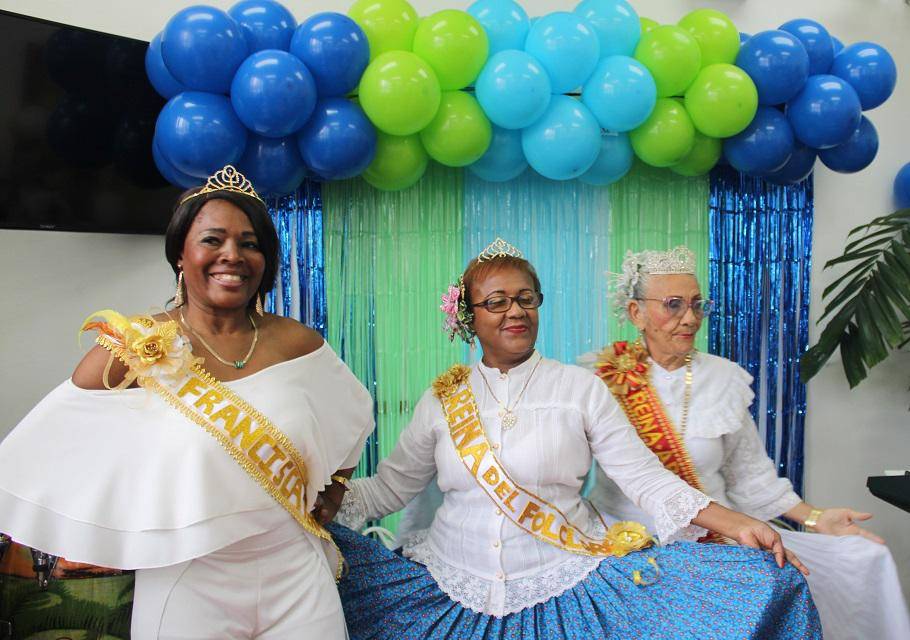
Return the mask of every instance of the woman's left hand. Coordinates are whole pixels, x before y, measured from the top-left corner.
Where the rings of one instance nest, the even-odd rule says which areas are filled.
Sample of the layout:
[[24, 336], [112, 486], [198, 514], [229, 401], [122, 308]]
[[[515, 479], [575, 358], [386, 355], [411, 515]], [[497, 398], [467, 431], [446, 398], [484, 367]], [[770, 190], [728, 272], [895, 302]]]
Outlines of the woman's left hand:
[[885, 544], [885, 540], [855, 523], [859, 521], [866, 521], [872, 518], [872, 513], [861, 512], [846, 508], [830, 508], [822, 510], [822, 514], [818, 516], [814, 530], [820, 533], [837, 536], [858, 535], [880, 544]]

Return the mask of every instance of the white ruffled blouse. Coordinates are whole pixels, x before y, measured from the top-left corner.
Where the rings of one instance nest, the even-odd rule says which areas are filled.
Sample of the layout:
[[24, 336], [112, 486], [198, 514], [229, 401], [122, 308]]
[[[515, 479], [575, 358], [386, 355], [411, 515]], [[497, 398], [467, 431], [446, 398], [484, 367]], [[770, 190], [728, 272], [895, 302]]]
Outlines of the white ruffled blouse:
[[[634, 502], [651, 515], [656, 533], [663, 541], [698, 538], [706, 531], [689, 523], [710, 500], [666, 470], [638, 438], [604, 384], [588, 370], [543, 358], [536, 371], [537, 354], [505, 375], [478, 362], [469, 376], [487, 436], [507, 471], [517, 483], [556, 506], [575, 525], [590, 535], [603, 535], [603, 527], [578, 494], [594, 459]], [[501, 617], [545, 601], [578, 584], [597, 566], [601, 559], [577, 555], [539, 541], [511, 522], [490, 500], [456, 454], [439, 400], [429, 390], [416, 406], [413, 418], [390, 456], [379, 463], [376, 476], [355, 480], [342, 505], [339, 521], [355, 528], [403, 508], [436, 476], [444, 498], [429, 529], [411, 538], [404, 546], [405, 555], [427, 566], [440, 588], [454, 600], [475, 611]], [[495, 396], [519, 417], [512, 430], [503, 431]]]
[[[714, 501], [762, 520], [774, 518], [789, 510], [801, 501], [788, 480], [777, 476], [772, 460], [768, 457], [749, 410], [753, 397], [751, 376], [736, 364], [723, 358], [705, 353], [696, 353], [692, 366], [693, 376], [689, 411], [684, 441], [705, 491]], [[595, 487], [589, 498], [598, 509], [620, 519], [636, 519], [649, 526], [650, 517], [624, 496], [619, 486], [599, 472]], [[685, 367], [669, 372], [652, 362], [651, 381], [673, 425], [679, 425], [682, 414], [685, 386]]]

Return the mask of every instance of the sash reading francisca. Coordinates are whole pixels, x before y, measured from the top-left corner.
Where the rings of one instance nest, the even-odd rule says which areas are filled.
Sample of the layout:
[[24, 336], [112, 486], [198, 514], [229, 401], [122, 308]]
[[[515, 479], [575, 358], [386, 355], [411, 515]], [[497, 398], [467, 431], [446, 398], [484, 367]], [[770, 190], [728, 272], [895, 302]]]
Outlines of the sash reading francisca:
[[[704, 492], [701, 482], [681, 436], [677, 433], [649, 379], [650, 371], [647, 352], [640, 342], [630, 344], [625, 341], [617, 341], [599, 355], [596, 365], [596, 372], [616, 398], [631, 423], [644, 443], [660, 460], [665, 467], [697, 490]], [[726, 539], [715, 532], [710, 532], [697, 541], [704, 542], [725, 543]]]
[[[588, 536], [571, 524], [559, 509], [514, 482], [493, 452], [482, 425], [478, 408], [469, 382], [470, 368], [463, 365], [455, 365], [433, 383], [434, 393], [441, 402], [448, 423], [450, 436], [459, 457], [474, 479], [497, 507], [518, 527], [538, 539], [561, 549], [582, 555], [602, 557], [611, 556], [621, 557], [650, 545], [653, 541], [643, 525], [635, 522], [617, 522], [610, 526], [603, 539], [596, 539]], [[637, 570], [634, 575], [635, 584], [643, 583]]]
[[93, 313], [88, 319], [99, 317], [103, 322], [85, 322], [81, 331], [98, 330], [96, 342], [113, 354], [104, 371], [104, 384], [110, 389], [109, 372], [115, 356], [129, 368], [123, 381], [114, 388], [123, 390], [135, 381], [141, 386], [156, 393], [172, 407], [213, 436], [238, 465], [252, 478], [308, 532], [333, 546], [337, 555], [336, 580], [340, 578], [344, 560], [327, 530], [320, 525], [306, 508], [307, 469], [301, 455], [289, 438], [264, 415], [205, 370], [201, 359], [193, 356], [190, 342], [180, 331], [176, 321], [159, 322], [148, 316], [125, 317], [111, 309]]

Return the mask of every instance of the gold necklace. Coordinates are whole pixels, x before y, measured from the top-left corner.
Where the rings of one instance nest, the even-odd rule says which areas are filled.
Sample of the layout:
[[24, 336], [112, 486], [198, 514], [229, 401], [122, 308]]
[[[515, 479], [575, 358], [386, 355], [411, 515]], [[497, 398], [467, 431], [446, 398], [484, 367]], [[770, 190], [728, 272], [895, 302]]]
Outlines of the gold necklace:
[[518, 418], [514, 411], [515, 408], [521, 399], [540, 363], [542, 359], [540, 355], [527, 379], [511, 408], [507, 407], [497, 398], [485, 376], [481, 368], [477, 368], [490, 394], [500, 407], [499, 415], [501, 419], [501, 426], [503, 431], [507, 431], [513, 428], [517, 424]]
[[253, 319], [252, 315], [247, 315], [252, 325], [254, 333], [252, 343], [245, 357], [240, 360], [229, 361], [221, 357], [190, 324], [186, 319], [181, 308], [180, 313], [181, 321], [185, 324], [190, 331], [213, 356], [220, 362], [228, 366], [232, 366], [236, 369], [242, 369], [247, 364], [251, 357], [257, 344], [259, 336], [257, 327]]
[[691, 391], [693, 375], [692, 372], [693, 352], [689, 352], [686, 356], [685, 362], [686, 366], [685, 377], [685, 386], [682, 413], [679, 429], [679, 435], [683, 439], [686, 428], [691, 397]]

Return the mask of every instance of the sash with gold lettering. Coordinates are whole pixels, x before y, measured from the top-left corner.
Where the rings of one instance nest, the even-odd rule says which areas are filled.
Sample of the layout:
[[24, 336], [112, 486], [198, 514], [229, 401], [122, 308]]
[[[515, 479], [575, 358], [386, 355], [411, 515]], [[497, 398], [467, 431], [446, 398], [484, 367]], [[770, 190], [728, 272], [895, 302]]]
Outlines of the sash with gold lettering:
[[[703, 492], [702, 484], [683, 441], [666, 414], [665, 410], [649, 379], [650, 369], [647, 352], [640, 342], [630, 343], [618, 340], [600, 354], [596, 363], [597, 373], [614, 395], [641, 439], [660, 460], [664, 466], [694, 488]], [[727, 539], [715, 532], [710, 532], [698, 541], [722, 543]]]
[[472, 476], [492, 501], [512, 522], [535, 538], [567, 551], [582, 555], [603, 557], [610, 556], [622, 557], [629, 553], [649, 546], [653, 541], [644, 526], [635, 522], [617, 522], [610, 526], [603, 539], [596, 539], [588, 536], [571, 524], [560, 510], [543, 499], [518, 485], [509, 475], [493, 452], [482, 425], [478, 408], [469, 382], [470, 368], [463, 365], [455, 365], [433, 383], [434, 393], [441, 402], [449, 427], [450, 437], [461, 460]]
[[336, 580], [340, 577], [344, 560], [327, 530], [320, 525], [306, 508], [307, 469], [302, 456], [288, 437], [265, 416], [205, 370], [201, 359], [193, 356], [190, 342], [180, 331], [176, 321], [159, 322], [148, 316], [125, 317], [111, 309], [93, 313], [89, 318], [102, 318], [103, 322], [85, 322], [81, 331], [98, 330], [96, 342], [113, 354], [104, 371], [104, 384], [110, 389], [109, 372], [115, 356], [129, 368], [123, 381], [113, 389], [124, 389], [134, 382], [154, 392], [188, 419], [201, 427], [217, 440], [227, 454], [308, 532], [333, 546], [337, 555]]

